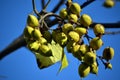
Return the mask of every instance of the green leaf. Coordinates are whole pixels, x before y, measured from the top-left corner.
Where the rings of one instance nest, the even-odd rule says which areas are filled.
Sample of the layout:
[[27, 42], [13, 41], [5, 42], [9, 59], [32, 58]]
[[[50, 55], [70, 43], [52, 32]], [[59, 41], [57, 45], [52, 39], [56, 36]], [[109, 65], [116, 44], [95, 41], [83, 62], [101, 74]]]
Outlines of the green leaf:
[[68, 66], [68, 61], [66, 56], [63, 51], [61, 62], [61, 65], [59, 70], [58, 73], [62, 71], [62, 70]]
[[48, 45], [50, 48], [52, 52], [52, 54], [53, 56], [48, 57], [44, 56], [39, 53], [37, 53], [35, 52], [36, 57], [38, 66], [40, 69], [46, 68], [54, 64], [59, 61], [61, 61], [63, 52], [63, 48], [58, 44], [53, 41], [50, 43], [52, 44], [48, 43]]

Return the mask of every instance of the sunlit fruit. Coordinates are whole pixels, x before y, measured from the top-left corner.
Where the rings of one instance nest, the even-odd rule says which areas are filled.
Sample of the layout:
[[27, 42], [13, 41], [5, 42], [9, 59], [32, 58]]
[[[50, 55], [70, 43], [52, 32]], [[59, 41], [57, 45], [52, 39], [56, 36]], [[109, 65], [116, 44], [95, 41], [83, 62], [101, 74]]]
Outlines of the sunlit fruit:
[[113, 7], [115, 5], [115, 1], [113, 0], [105, 0], [104, 5], [103, 3], [104, 7], [109, 8]]
[[109, 60], [111, 60], [114, 56], [114, 49], [112, 47], [108, 47], [104, 49], [103, 54], [103, 58], [108, 61]]
[[41, 30], [35, 29], [34, 29], [32, 33], [32, 37], [37, 40], [39, 40], [42, 35], [40, 31]]
[[39, 53], [44, 56], [52, 56], [52, 52], [48, 45], [46, 45], [42, 44], [39, 48]]
[[71, 12], [75, 14], [79, 15], [81, 11], [81, 8], [79, 4], [77, 3], [72, 3], [72, 5], [70, 7]]
[[29, 41], [27, 45], [28, 48], [33, 51], [38, 51], [40, 45], [41, 45], [38, 41], [32, 42], [34, 41]]
[[73, 30], [76, 31], [80, 36], [80, 37], [87, 33], [87, 29], [82, 27], [78, 27], [78, 26]]
[[84, 44], [80, 45], [80, 48], [79, 48], [81, 55], [85, 55], [89, 50], [89, 46]]
[[47, 40], [43, 37], [40, 37], [38, 41], [42, 44], [47, 44]]
[[105, 32], [104, 26], [100, 24], [96, 24], [93, 29], [96, 36], [99, 36], [104, 34]]
[[64, 7], [62, 10], [61, 9], [59, 14], [61, 18], [62, 17], [64, 19], [66, 19], [68, 14], [66, 9]]
[[81, 15], [80, 22], [83, 26], [87, 27], [91, 25], [92, 24], [92, 20], [90, 16], [86, 14], [82, 14], [84, 15]]
[[27, 18], [27, 25], [28, 25], [32, 27], [38, 27], [39, 26], [39, 22], [37, 18], [36, 17], [36, 16], [29, 14]]
[[90, 47], [95, 50], [98, 50], [103, 44], [102, 38], [101, 40], [99, 37], [96, 37], [94, 38], [90, 41]]
[[90, 67], [90, 72], [94, 74], [98, 74], [98, 67], [97, 62], [94, 62]]
[[111, 63], [107, 63], [106, 66], [106, 68], [111, 69], [112, 69], [112, 64]]
[[68, 34], [68, 32], [73, 30], [73, 25], [71, 23], [67, 23], [62, 26], [62, 31], [66, 34]]
[[77, 15], [75, 14], [71, 14], [68, 16], [68, 20], [71, 22], [75, 22], [76, 23], [78, 19]]
[[87, 52], [84, 57], [84, 62], [89, 65], [93, 64], [96, 60], [96, 54], [92, 52], [94, 51], [89, 51], [91, 52]]
[[83, 63], [79, 65], [78, 72], [81, 78], [83, 78], [87, 76], [88, 76], [88, 75], [90, 72], [90, 66], [84, 63]]
[[68, 39], [66, 34], [62, 32], [58, 33], [57, 32], [55, 39], [55, 41], [61, 45], [62, 46], [66, 45], [67, 41], [67, 39]]
[[68, 35], [69, 35], [70, 39], [75, 40], [73, 41], [78, 42], [80, 39], [80, 37], [78, 33], [74, 31], [70, 31]]
[[26, 27], [25, 27], [24, 31], [24, 35], [26, 38], [30, 38], [33, 30], [34, 30], [32, 27], [28, 26]]

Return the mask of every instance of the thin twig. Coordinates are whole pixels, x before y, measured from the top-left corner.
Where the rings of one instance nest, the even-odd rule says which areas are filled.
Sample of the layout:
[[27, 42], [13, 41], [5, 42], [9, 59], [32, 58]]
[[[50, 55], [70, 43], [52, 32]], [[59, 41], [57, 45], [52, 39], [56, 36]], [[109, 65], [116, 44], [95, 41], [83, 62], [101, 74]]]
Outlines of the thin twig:
[[89, 5], [90, 4], [96, 0], [87, 0], [86, 2], [81, 5], [81, 7], [82, 9]]
[[41, 6], [43, 10], [45, 5], [45, 0], [41, 0]]
[[65, 3], [65, 0], [59, 0], [59, 2], [51, 12], [56, 13], [59, 9], [61, 6], [62, 5]]
[[44, 6], [43, 10], [45, 11], [51, 0], [48, 0], [47, 4]]
[[35, 4], [35, 0], [32, 0], [33, 11], [34, 11], [37, 16], [39, 16], [39, 13], [36, 8]]

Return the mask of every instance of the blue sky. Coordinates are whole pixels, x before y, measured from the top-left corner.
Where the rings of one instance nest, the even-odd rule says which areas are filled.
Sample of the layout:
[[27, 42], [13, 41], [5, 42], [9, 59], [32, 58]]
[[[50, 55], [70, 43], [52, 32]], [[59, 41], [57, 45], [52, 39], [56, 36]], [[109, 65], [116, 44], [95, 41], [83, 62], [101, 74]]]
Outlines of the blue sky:
[[[71, 55], [66, 53], [69, 62], [69, 66], [60, 73], [57, 76], [57, 72], [59, 68], [60, 64], [59, 62], [54, 65], [51, 66], [51, 67], [41, 70], [37, 67], [35, 56], [27, 49], [23, 47], [17, 50], [10, 55], [6, 57], [2, 60], [0, 62], [0, 80], [80, 80], [79, 78], [78, 71], [79, 61], [76, 59]], [[32, 11], [32, 5], [31, 0], [0, 0], [0, 24], [0, 51], [3, 49], [16, 38], [20, 35], [21, 35], [26, 24], [26, 19], [29, 13], [30, 14]], [[83, 80], [108, 80], [106, 79], [113, 80], [119, 80], [120, 78], [119, 73], [120, 75], [120, 69], [119, 71], [120, 65], [119, 61], [120, 59], [120, 46], [119, 48], [120, 42], [120, 34], [118, 35], [107, 35], [103, 36], [104, 45], [101, 49], [97, 51], [97, 54], [101, 55], [102, 52], [104, 48], [108, 46], [112, 46], [115, 50], [115, 55], [113, 60], [111, 60], [111, 62], [113, 65], [113, 69], [111, 70], [105, 70], [103, 65], [100, 65], [99, 68], [99, 72], [97, 76], [91, 74]], [[116, 22], [120, 21], [120, 15], [119, 17], [120, 11], [120, 2], [116, 4], [113, 8], [109, 9], [107, 9], [101, 6], [103, 1], [101, 0], [96, 0], [95, 2], [83, 9], [83, 10], [81, 14], [85, 13], [90, 15], [95, 22], [107, 22], [111, 23], [112, 22]], [[51, 0], [51, 2], [48, 7], [47, 10], [47, 11], [51, 11], [54, 6], [58, 0]], [[39, 0], [36, 0], [38, 10], [41, 10], [41, 8]], [[81, 4], [87, 0], [79, 0], [75, 0], [73, 1], [78, 2]], [[120, 30], [120, 29], [106, 29], [106, 31], [115, 31]], [[92, 29], [91, 31], [90, 29], [89, 34], [94, 37]], [[66, 6], [62, 6], [61, 8], [62, 8]], [[100, 64], [102, 63], [99, 60]]]

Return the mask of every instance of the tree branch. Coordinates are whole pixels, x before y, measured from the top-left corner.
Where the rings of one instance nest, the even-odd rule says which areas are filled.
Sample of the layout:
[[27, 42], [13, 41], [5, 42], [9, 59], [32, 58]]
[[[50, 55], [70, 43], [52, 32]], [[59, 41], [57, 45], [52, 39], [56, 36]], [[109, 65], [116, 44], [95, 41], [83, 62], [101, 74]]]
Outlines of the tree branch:
[[95, 22], [89, 26], [92, 28], [97, 24], [101, 24], [104, 25], [105, 28], [120, 28], [120, 22], [114, 23], [99, 23]]
[[1, 60], [6, 56], [10, 54], [12, 52], [24, 46], [26, 46], [26, 40], [25, 42], [24, 38], [23, 34], [16, 39], [10, 44], [9, 43], [9, 47], [8, 45], [4, 50], [0, 51], [0, 60]]
[[43, 10], [45, 5], [45, 0], [41, 0], [41, 6]]

